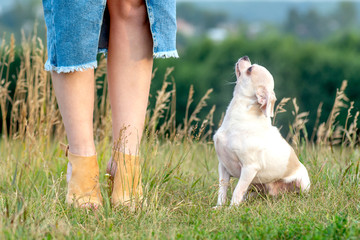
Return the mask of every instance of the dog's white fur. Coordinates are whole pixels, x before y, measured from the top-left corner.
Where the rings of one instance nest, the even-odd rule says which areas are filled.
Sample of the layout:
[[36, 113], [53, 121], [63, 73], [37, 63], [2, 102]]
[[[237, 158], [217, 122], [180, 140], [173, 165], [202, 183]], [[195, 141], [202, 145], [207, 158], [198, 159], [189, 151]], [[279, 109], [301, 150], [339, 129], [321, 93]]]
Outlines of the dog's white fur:
[[273, 116], [274, 106], [276, 99], [274, 91], [274, 81], [272, 76], [267, 69], [257, 64], [251, 65], [250, 59], [246, 56], [239, 59], [236, 64], [235, 69], [237, 80], [232, 99], [228, 107], [222, 124], [214, 136], [214, 142], [219, 161], [219, 192], [217, 205], [220, 206], [226, 202], [226, 194], [229, 183], [230, 177], [235, 177], [240, 179], [233, 193], [231, 205], [238, 205], [243, 201], [250, 184], [272, 195], [276, 195], [280, 192], [295, 190], [308, 191], [310, 187], [310, 182], [307, 170], [302, 163], [300, 163], [293, 149], [282, 137], [277, 128], [271, 125], [271, 117]]

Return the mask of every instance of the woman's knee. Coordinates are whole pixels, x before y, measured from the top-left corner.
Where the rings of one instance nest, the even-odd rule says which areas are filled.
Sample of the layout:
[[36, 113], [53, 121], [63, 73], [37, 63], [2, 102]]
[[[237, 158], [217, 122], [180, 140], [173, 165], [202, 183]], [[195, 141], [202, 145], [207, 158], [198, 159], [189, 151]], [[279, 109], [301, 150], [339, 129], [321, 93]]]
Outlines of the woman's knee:
[[131, 22], [140, 23], [145, 24], [148, 20], [146, 6], [146, 4], [144, 0], [108, 0], [107, 4], [108, 4], [109, 11], [110, 15], [110, 20], [128, 21]]

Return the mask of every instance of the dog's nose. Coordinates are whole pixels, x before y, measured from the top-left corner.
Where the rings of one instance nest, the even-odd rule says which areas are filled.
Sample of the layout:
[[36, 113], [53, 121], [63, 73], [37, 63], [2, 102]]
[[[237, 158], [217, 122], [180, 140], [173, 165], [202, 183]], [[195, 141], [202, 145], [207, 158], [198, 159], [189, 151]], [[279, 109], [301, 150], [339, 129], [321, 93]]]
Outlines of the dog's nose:
[[242, 60], [247, 61], [249, 62], [250, 60], [248, 56], [244, 56], [240, 59]]

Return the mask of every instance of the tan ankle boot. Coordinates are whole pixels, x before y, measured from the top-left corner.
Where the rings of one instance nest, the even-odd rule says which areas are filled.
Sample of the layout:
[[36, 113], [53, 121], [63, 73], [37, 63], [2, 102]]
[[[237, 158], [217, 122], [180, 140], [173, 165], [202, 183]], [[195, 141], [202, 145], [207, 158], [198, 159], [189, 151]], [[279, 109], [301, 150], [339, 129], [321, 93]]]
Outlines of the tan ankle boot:
[[112, 193], [111, 200], [112, 206], [116, 208], [120, 205], [128, 206], [133, 208], [142, 201], [143, 195], [142, 185], [141, 180], [141, 168], [139, 158], [138, 156], [130, 155], [117, 151], [113, 151], [113, 156], [111, 161], [108, 166], [107, 172], [111, 175], [112, 185]]
[[69, 151], [67, 146], [65, 151], [71, 165], [70, 176], [68, 180], [68, 191], [66, 197], [66, 202], [69, 204], [74, 204], [75, 207], [80, 207], [85, 206], [88, 204], [91, 206], [96, 208], [102, 205], [102, 197], [100, 192], [99, 177], [99, 169], [97, 159], [97, 155], [86, 157], [81, 156], [73, 154]]

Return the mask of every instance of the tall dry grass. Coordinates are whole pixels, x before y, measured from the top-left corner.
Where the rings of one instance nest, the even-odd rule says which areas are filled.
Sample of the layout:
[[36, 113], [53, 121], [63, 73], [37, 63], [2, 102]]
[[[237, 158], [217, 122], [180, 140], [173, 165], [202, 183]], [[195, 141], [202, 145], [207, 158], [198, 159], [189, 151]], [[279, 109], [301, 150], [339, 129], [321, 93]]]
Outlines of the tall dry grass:
[[[56, 102], [55, 94], [52, 88], [50, 74], [43, 69], [46, 58], [46, 51], [41, 39], [36, 37], [36, 33], [31, 37], [23, 37], [20, 45], [16, 47], [14, 36], [11, 37], [11, 42], [7, 43], [3, 40], [0, 47], [0, 76], [2, 76], [0, 88], [0, 113], [2, 117], [2, 138], [6, 143], [10, 140], [19, 140], [31, 143], [40, 141], [47, 146], [53, 141], [59, 141], [65, 139], [65, 132]], [[194, 90], [192, 85], [189, 92], [186, 116], [182, 123], [176, 123], [176, 86], [175, 81], [171, 74], [174, 68], [168, 68], [165, 74], [162, 86], [157, 92], [155, 99], [155, 108], [147, 110], [146, 121], [146, 135], [173, 140], [193, 139], [193, 133], [197, 132], [197, 140], [210, 137], [213, 130], [213, 117], [215, 106], [209, 111], [204, 120], [200, 120], [198, 115], [204, 108], [212, 90], [208, 90], [195, 106], [193, 111], [190, 111], [190, 105], [194, 104], [193, 98]], [[108, 95], [108, 87], [106, 79], [106, 58], [101, 56], [99, 61], [98, 68], [94, 71], [96, 79], [94, 117], [94, 134], [97, 142], [101, 142], [105, 139], [111, 139], [111, 110]], [[17, 53], [20, 58], [20, 65], [16, 70], [16, 76], [9, 76], [10, 69], [14, 64], [14, 57]], [[155, 69], [153, 77], [157, 74]], [[16, 85], [12, 90], [11, 85]]]
[[[0, 89], [0, 100], [2, 120], [2, 138], [6, 143], [9, 140], [18, 140], [26, 142], [29, 146], [40, 142], [44, 147], [48, 146], [54, 136], [60, 138], [64, 136], [64, 132], [59, 111], [56, 105], [56, 101], [54, 93], [51, 88], [50, 76], [44, 69], [46, 50], [40, 38], [36, 37], [36, 33], [31, 37], [25, 37], [24, 32], [20, 46], [16, 46], [14, 37], [12, 36], [9, 45], [3, 41], [0, 47], [1, 71], [0, 76], [2, 76]], [[14, 57], [17, 53], [20, 59], [20, 65], [16, 70], [16, 76], [9, 76], [10, 69], [14, 63]], [[15, 87], [10, 89], [11, 84]], [[2, 73], [6, 71], [5, 77]]]
[[[50, 74], [43, 69], [46, 57], [46, 50], [40, 38], [36, 37], [36, 32], [31, 38], [23, 35], [20, 45], [16, 45], [13, 35], [9, 43], [2, 41], [0, 47], [0, 74], [2, 78], [0, 82], [0, 111], [2, 123], [2, 138], [5, 143], [11, 140], [21, 140], [31, 145], [41, 143], [45, 148], [53, 141], [62, 141], [65, 137], [65, 132], [63, 127], [54, 92], [51, 86]], [[155, 95], [155, 104], [152, 109], [148, 109], [146, 117], [146, 134], [147, 138], [165, 139], [175, 141], [205, 141], [210, 140], [214, 130], [213, 116], [216, 108], [212, 106], [203, 120], [198, 117], [207, 105], [212, 89], [208, 90], [198, 103], [194, 103], [194, 89], [191, 85], [188, 93], [185, 117], [182, 122], [176, 122], [176, 100], [177, 96], [176, 83], [172, 75], [173, 68], [168, 68], [164, 76], [162, 86]], [[353, 148], [359, 143], [358, 126], [359, 111], [354, 113], [353, 103], [350, 102], [345, 93], [348, 81], [344, 81], [335, 96], [334, 104], [326, 122], [320, 122], [322, 103], [320, 103], [317, 113], [317, 118], [311, 136], [309, 136], [306, 129], [309, 113], [300, 110], [296, 99], [285, 98], [280, 101], [276, 108], [273, 123], [276, 123], [277, 115], [287, 111], [291, 111], [294, 119], [291, 125], [287, 138], [294, 146], [299, 146], [302, 142], [329, 146], [340, 145]], [[94, 130], [96, 142], [107, 142], [102, 140], [111, 138], [111, 111], [108, 96], [108, 88], [106, 78], [106, 59], [102, 56], [99, 61], [99, 66], [95, 71], [96, 86], [95, 91]], [[14, 64], [14, 60], [16, 53], [20, 58], [20, 65], [16, 70], [16, 76], [9, 76], [10, 69]], [[347, 109], [346, 123], [342, 126], [338, 120], [339, 114], [343, 109]], [[289, 102], [294, 110], [290, 110]], [[157, 73], [155, 68], [153, 76]], [[102, 94], [97, 94], [100, 89]]]

